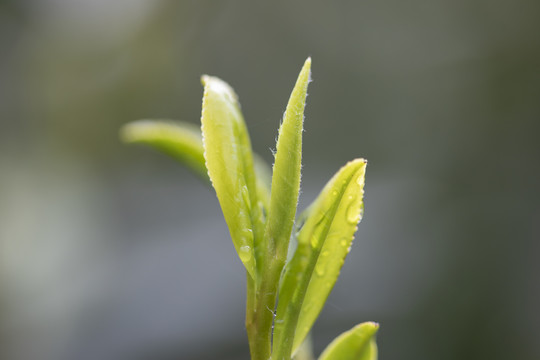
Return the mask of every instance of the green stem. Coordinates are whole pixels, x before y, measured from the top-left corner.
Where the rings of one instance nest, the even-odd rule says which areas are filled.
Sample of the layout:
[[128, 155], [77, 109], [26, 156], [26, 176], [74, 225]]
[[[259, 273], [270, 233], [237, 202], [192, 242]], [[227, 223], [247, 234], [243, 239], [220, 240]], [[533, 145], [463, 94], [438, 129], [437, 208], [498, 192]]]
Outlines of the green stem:
[[259, 346], [258, 343], [258, 335], [256, 318], [255, 305], [257, 301], [256, 296], [255, 282], [248, 272], [246, 274], [247, 292], [246, 303], [246, 319], [245, 324], [247, 332], [250, 351], [251, 359], [256, 359]]
[[270, 263], [263, 275], [255, 295], [253, 296], [254, 281], [248, 276], [248, 296], [246, 320], [246, 326], [250, 348], [251, 360], [269, 360], [271, 355], [272, 328], [274, 317], [274, 312], [277, 296], [277, 290], [280, 276], [283, 265], [277, 260]]

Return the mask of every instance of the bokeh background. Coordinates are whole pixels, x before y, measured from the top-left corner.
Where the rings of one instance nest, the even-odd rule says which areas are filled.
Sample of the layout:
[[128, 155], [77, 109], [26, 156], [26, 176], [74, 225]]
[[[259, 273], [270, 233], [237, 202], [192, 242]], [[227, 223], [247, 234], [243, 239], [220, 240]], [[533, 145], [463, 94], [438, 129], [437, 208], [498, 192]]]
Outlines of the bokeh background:
[[303, 184], [300, 209], [310, 203], [327, 180], [345, 161], [361, 156], [369, 159], [365, 216], [338, 283], [313, 331], [316, 353], [341, 332], [362, 321], [375, 320], [382, 324], [378, 339], [381, 359], [509, 359], [538, 360], [540, 355], [540, 5], [537, 0], [285, 1], [61, 0], [5, 0], [0, 2], [0, 359], [7, 360], [248, 359], [248, 349], [243, 327], [245, 273], [234, 251], [214, 193], [176, 162], [148, 148], [122, 145], [117, 137], [120, 125], [139, 118], [170, 118], [199, 123], [202, 91], [198, 77], [205, 72], [226, 79], [238, 92], [255, 150], [270, 162], [280, 119], [300, 67], [307, 56], [313, 56], [313, 82], [310, 86], [305, 122]]

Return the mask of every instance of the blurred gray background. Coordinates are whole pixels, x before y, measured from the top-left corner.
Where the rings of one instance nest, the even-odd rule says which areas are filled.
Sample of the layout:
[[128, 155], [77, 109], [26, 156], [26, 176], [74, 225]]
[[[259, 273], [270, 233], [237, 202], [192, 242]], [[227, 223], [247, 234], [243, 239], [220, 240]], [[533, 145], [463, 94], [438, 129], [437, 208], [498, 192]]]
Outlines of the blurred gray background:
[[0, 359], [7, 360], [248, 359], [244, 328], [244, 271], [234, 251], [214, 193], [174, 161], [147, 148], [121, 145], [117, 131], [123, 123], [142, 118], [173, 118], [199, 123], [202, 91], [198, 77], [205, 72], [226, 79], [238, 92], [255, 150], [270, 162], [280, 119], [301, 65], [307, 56], [313, 57], [313, 77], [306, 111], [301, 209], [312, 201], [326, 181], [345, 162], [358, 156], [368, 158], [365, 216], [338, 283], [313, 331], [317, 353], [332, 339], [359, 322], [373, 320], [381, 323], [378, 339], [381, 359], [521, 359], [540, 360], [540, 3], [536, 0], [287, 1], [59, 0], [0, 0]]

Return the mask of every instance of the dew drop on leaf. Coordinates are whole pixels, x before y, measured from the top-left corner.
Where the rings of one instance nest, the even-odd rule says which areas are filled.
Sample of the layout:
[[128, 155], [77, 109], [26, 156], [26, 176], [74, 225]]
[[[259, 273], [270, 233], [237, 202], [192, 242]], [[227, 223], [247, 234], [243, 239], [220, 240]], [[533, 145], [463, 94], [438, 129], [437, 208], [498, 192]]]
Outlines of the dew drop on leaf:
[[325, 275], [325, 270], [324, 266], [320, 265], [322, 264], [317, 264], [315, 270], [316, 274], [321, 277]]
[[311, 244], [313, 248], [317, 248], [319, 243], [319, 239], [315, 236], [312, 236], [311, 239]]
[[359, 210], [355, 203], [355, 201], [352, 201], [347, 210], [347, 215], [346, 213], [347, 220], [350, 224], [354, 224], [358, 223], [360, 214], [359, 215]]
[[239, 250], [239, 256], [242, 261], [244, 263], [250, 260], [252, 255], [251, 248], [250, 246], [244, 245], [246, 246], [241, 246]]
[[244, 228], [246, 229], [242, 229], [242, 239], [244, 244], [252, 244], [253, 242], [253, 233], [252, 229], [248, 228]]
[[325, 250], [319, 256], [319, 260], [321, 260], [322, 261], [318, 261], [315, 270], [316, 274], [321, 277], [325, 275], [326, 270], [326, 266], [327, 262], [323, 260], [329, 255], [329, 251]]

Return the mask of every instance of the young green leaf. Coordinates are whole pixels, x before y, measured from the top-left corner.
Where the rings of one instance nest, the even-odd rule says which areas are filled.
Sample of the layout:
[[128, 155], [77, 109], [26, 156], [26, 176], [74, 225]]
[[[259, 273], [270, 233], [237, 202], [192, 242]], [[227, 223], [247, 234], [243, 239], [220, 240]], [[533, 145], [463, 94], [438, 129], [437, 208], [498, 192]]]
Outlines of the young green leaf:
[[203, 139], [204, 155], [209, 176], [215, 189], [235, 247], [250, 276], [255, 278], [256, 263], [254, 249], [254, 239], [260, 239], [263, 231], [262, 206], [258, 197], [251, 145], [247, 129], [242, 116], [236, 94], [228, 84], [217, 78], [205, 75], [201, 78], [204, 85], [204, 91], [201, 122]]
[[307, 218], [297, 234], [297, 248], [284, 273], [281, 284], [275, 323], [274, 350], [284, 358], [294, 353], [312, 327], [337, 279], [345, 258], [348, 253], [363, 211], [363, 192], [366, 161], [362, 159], [356, 159], [343, 166], [326, 185], [316, 200], [299, 218]]
[[209, 181], [208, 174], [203, 153], [203, 147], [200, 129], [192, 124], [183, 122], [174, 122], [166, 120], [139, 120], [123, 126], [121, 130], [121, 137], [124, 142], [129, 143], [138, 143], [150, 145], [163, 152], [171, 156], [187, 166], [203, 179]]
[[[120, 132], [122, 140], [127, 143], [137, 143], [149, 145], [171, 156], [188, 167], [204, 180], [210, 182], [205, 162], [203, 145], [200, 127], [185, 122], [166, 120], [139, 120], [127, 124], [123, 126]], [[259, 155], [253, 153], [256, 178], [256, 182], [258, 196], [263, 205], [264, 211], [267, 211], [269, 201], [270, 193], [271, 171], [268, 165]]]
[[367, 322], [358, 325], [334, 339], [323, 352], [319, 358], [319, 360], [377, 360], [377, 346], [375, 340], [375, 335], [379, 327], [378, 323]]
[[309, 57], [305, 62], [291, 94], [279, 132], [275, 161], [273, 169], [270, 202], [262, 246], [256, 246], [256, 258], [262, 260], [257, 263], [258, 281], [256, 285], [256, 300], [253, 304], [254, 308], [249, 310], [254, 314], [247, 319], [246, 324], [253, 358], [257, 360], [267, 360], [270, 356], [273, 319], [273, 311], [275, 307], [280, 275], [286, 260], [289, 240], [295, 216], [300, 183], [302, 131], [303, 131], [303, 115], [310, 74], [311, 61]]
[[270, 204], [268, 218], [265, 233], [266, 248], [268, 252], [267, 257], [276, 259], [284, 264], [287, 256], [288, 245], [296, 213], [300, 185], [302, 138], [304, 111], [311, 68], [311, 58], [308, 58], [305, 62], [290, 97], [279, 132], [273, 169]]

